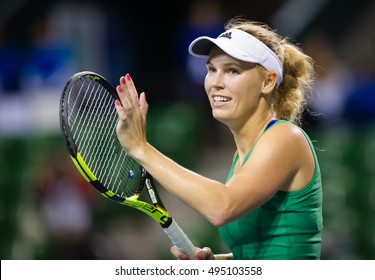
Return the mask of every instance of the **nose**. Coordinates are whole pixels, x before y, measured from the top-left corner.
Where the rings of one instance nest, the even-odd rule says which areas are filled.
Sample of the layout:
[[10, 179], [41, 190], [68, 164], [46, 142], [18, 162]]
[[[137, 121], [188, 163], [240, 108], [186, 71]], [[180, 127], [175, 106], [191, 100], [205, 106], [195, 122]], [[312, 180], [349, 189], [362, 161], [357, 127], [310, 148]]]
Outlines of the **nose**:
[[223, 88], [224, 86], [224, 77], [219, 71], [215, 73], [209, 78], [210, 80], [210, 85], [215, 88]]

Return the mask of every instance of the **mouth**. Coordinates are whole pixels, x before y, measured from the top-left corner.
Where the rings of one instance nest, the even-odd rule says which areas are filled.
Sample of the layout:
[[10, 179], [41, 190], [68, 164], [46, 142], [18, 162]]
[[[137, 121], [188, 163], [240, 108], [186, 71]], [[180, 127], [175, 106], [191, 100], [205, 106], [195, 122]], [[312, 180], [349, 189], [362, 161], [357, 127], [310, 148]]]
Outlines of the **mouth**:
[[231, 98], [223, 96], [218, 95], [214, 95], [216, 96], [213, 96], [213, 102], [215, 105], [219, 105], [224, 104], [232, 100]]

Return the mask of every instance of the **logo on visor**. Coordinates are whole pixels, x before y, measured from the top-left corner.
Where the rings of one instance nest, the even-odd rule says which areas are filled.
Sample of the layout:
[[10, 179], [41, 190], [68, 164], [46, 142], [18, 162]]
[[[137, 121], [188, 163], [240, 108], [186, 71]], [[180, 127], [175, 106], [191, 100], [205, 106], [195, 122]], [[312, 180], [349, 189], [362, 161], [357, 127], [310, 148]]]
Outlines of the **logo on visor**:
[[221, 38], [219, 37], [224, 37], [230, 39], [232, 38], [232, 32], [227, 32], [222, 34], [218, 37]]

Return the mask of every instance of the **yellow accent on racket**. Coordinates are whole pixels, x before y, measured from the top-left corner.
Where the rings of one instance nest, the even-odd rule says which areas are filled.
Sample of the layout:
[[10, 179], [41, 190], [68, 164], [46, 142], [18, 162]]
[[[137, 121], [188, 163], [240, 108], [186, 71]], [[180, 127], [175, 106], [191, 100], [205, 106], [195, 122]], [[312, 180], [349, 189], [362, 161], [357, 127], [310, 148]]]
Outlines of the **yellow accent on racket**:
[[96, 181], [97, 179], [90, 169], [88, 167], [84, 161], [80, 153], [78, 151], [77, 156], [76, 158], [75, 158], [71, 156], [72, 159], [75, 165], [84, 178], [89, 182]]
[[108, 190], [103, 194], [106, 196], [111, 197], [115, 196], [115, 193], [111, 192], [113, 191]]
[[87, 176], [83, 170], [80, 165], [77, 161], [72, 155], [71, 158], [74, 164], [80, 173], [85, 179], [87, 182], [91, 182], [90, 178], [88, 177]]
[[129, 198], [128, 198], [123, 201], [122, 204], [135, 208], [147, 214], [160, 224], [165, 224], [170, 216], [168, 212], [164, 209], [160, 207], [156, 206], [154, 206], [146, 202], [140, 201], [134, 198], [138, 196], [134, 196]]

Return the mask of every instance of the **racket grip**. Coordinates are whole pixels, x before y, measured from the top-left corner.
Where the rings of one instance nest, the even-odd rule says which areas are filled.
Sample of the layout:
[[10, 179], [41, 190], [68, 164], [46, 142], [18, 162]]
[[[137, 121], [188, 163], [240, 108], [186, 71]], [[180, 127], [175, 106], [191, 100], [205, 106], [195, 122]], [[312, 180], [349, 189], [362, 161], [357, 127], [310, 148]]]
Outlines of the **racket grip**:
[[197, 250], [197, 249], [193, 244], [174, 219], [172, 219], [172, 223], [170, 224], [168, 228], [163, 228], [163, 229], [174, 245], [190, 257], [190, 259], [195, 259], [195, 254]]

